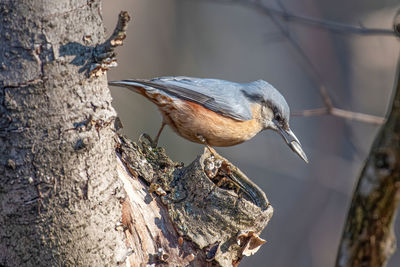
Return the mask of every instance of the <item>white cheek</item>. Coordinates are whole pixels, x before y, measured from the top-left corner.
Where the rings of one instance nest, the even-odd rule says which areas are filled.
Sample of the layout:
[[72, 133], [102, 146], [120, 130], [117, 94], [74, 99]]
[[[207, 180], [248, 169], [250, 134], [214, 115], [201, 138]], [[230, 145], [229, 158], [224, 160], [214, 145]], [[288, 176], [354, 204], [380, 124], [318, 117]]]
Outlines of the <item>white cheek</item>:
[[272, 110], [267, 107], [263, 107], [262, 114], [263, 119], [263, 123], [264, 129], [270, 129], [277, 130], [277, 127], [274, 122], [273, 124], [272, 118], [273, 120], [273, 114]]
[[270, 120], [268, 120], [264, 122], [264, 128], [267, 129], [278, 130], [277, 126]]

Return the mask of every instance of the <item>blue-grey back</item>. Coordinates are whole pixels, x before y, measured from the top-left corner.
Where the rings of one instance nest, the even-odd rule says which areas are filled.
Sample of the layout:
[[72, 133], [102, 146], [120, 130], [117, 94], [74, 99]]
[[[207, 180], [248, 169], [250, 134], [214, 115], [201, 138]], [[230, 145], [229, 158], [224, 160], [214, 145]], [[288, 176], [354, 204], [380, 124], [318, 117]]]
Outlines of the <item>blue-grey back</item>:
[[[207, 79], [184, 77], [162, 77], [150, 80], [158, 84], [166, 85], [166, 87], [176, 86], [176, 87], [185, 89], [185, 94], [183, 94], [181, 90], [178, 97], [187, 97], [187, 99], [198, 103], [211, 110], [226, 116], [239, 120], [248, 120], [252, 119], [250, 103], [249, 99], [242, 93], [243, 86], [242, 84], [216, 79]], [[191, 92], [195, 92], [208, 97], [205, 99], [200, 99], [197, 94], [192, 96]]]

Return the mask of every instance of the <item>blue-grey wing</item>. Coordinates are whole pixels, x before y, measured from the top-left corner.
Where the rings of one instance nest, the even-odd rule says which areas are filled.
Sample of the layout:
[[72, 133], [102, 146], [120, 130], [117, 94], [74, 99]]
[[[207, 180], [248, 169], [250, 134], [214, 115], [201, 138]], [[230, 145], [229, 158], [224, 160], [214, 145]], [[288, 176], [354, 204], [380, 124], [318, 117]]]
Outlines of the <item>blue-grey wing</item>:
[[228, 117], [243, 121], [252, 119], [251, 108], [247, 98], [245, 96], [242, 91], [244, 85], [237, 83], [216, 79], [205, 79], [185, 77], [162, 77], [149, 80], [125, 80], [120, 82], [139, 84], [148, 87], [156, 88], [169, 95], [177, 98], [191, 101], [199, 104], [213, 111]]

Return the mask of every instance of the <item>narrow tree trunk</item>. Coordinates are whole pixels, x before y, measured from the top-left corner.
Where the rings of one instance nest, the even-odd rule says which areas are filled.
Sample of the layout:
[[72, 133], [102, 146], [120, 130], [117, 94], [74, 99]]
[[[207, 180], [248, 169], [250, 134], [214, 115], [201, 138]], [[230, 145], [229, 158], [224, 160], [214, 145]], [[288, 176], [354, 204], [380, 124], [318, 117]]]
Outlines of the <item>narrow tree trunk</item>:
[[361, 174], [356, 188], [353, 197], [338, 253], [336, 266], [360, 267], [365, 266], [378, 267], [385, 266], [390, 257], [394, 252], [396, 247], [393, 229], [393, 225], [400, 198], [400, 64], [398, 70], [393, 101], [387, 121], [382, 127], [374, 142], [367, 160]]
[[90, 65], [92, 47], [104, 40], [100, 1], [43, 0], [39, 1], [20, 0], [16, 1], [0, 1], [0, 115], [0, 265], [12, 266], [113, 266], [126, 252], [123, 233], [114, 230], [121, 218], [121, 207], [119, 200], [123, 195], [122, 185], [118, 178], [116, 168], [117, 164], [113, 142], [115, 112], [111, 105], [111, 97], [107, 85], [106, 77], [88, 78], [86, 68]]

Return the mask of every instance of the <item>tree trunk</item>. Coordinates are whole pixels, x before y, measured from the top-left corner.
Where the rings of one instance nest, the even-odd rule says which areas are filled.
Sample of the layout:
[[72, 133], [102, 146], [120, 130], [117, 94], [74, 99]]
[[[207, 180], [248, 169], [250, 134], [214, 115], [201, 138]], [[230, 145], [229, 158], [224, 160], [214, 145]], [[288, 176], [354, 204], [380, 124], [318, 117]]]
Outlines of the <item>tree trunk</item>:
[[395, 88], [393, 102], [387, 121], [382, 127], [374, 142], [367, 160], [360, 176], [352, 201], [338, 253], [336, 266], [343, 266], [360, 267], [365, 266], [378, 267], [385, 266], [390, 257], [394, 253], [396, 246], [393, 225], [400, 198], [400, 66], [399, 64]]
[[0, 114], [0, 265], [11, 266], [114, 266], [116, 262], [123, 260], [127, 250], [123, 233], [114, 229], [122, 217], [120, 201], [124, 196], [122, 184], [118, 178], [114, 144], [113, 138], [115, 134], [114, 121], [116, 114], [112, 107], [106, 77], [88, 78], [88, 72], [93, 56], [93, 47], [104, 40], [104, 29], [102, 21], [100, 1], [43, 0], [39, 1], [20, 0], [16, 1], [0, 1]]
[[0, 6], [0, 113], [0, 266], [113, 266], [125, 263], [131, 266], [154, 264], [205, 266], [237, 266], [243, 256], [254, 254], [265, 241], [257, 237], [272, 216], [272, 208], [263, 192], [235, 167], [219, 155], [207, 151], [186, 168], [171, 161], [161, 148], [152, 148], [142, 142], [142, 148], [117, 134], [118, 122], [103, 73], [115, 63], [114, 47], [121, 45], [129, 18], [127, 13], [121, 12], [114, 34], [104, 44], [104, 30], [102, 22], [100, 1], [58, 0], [22, 1], [1, 1]]

